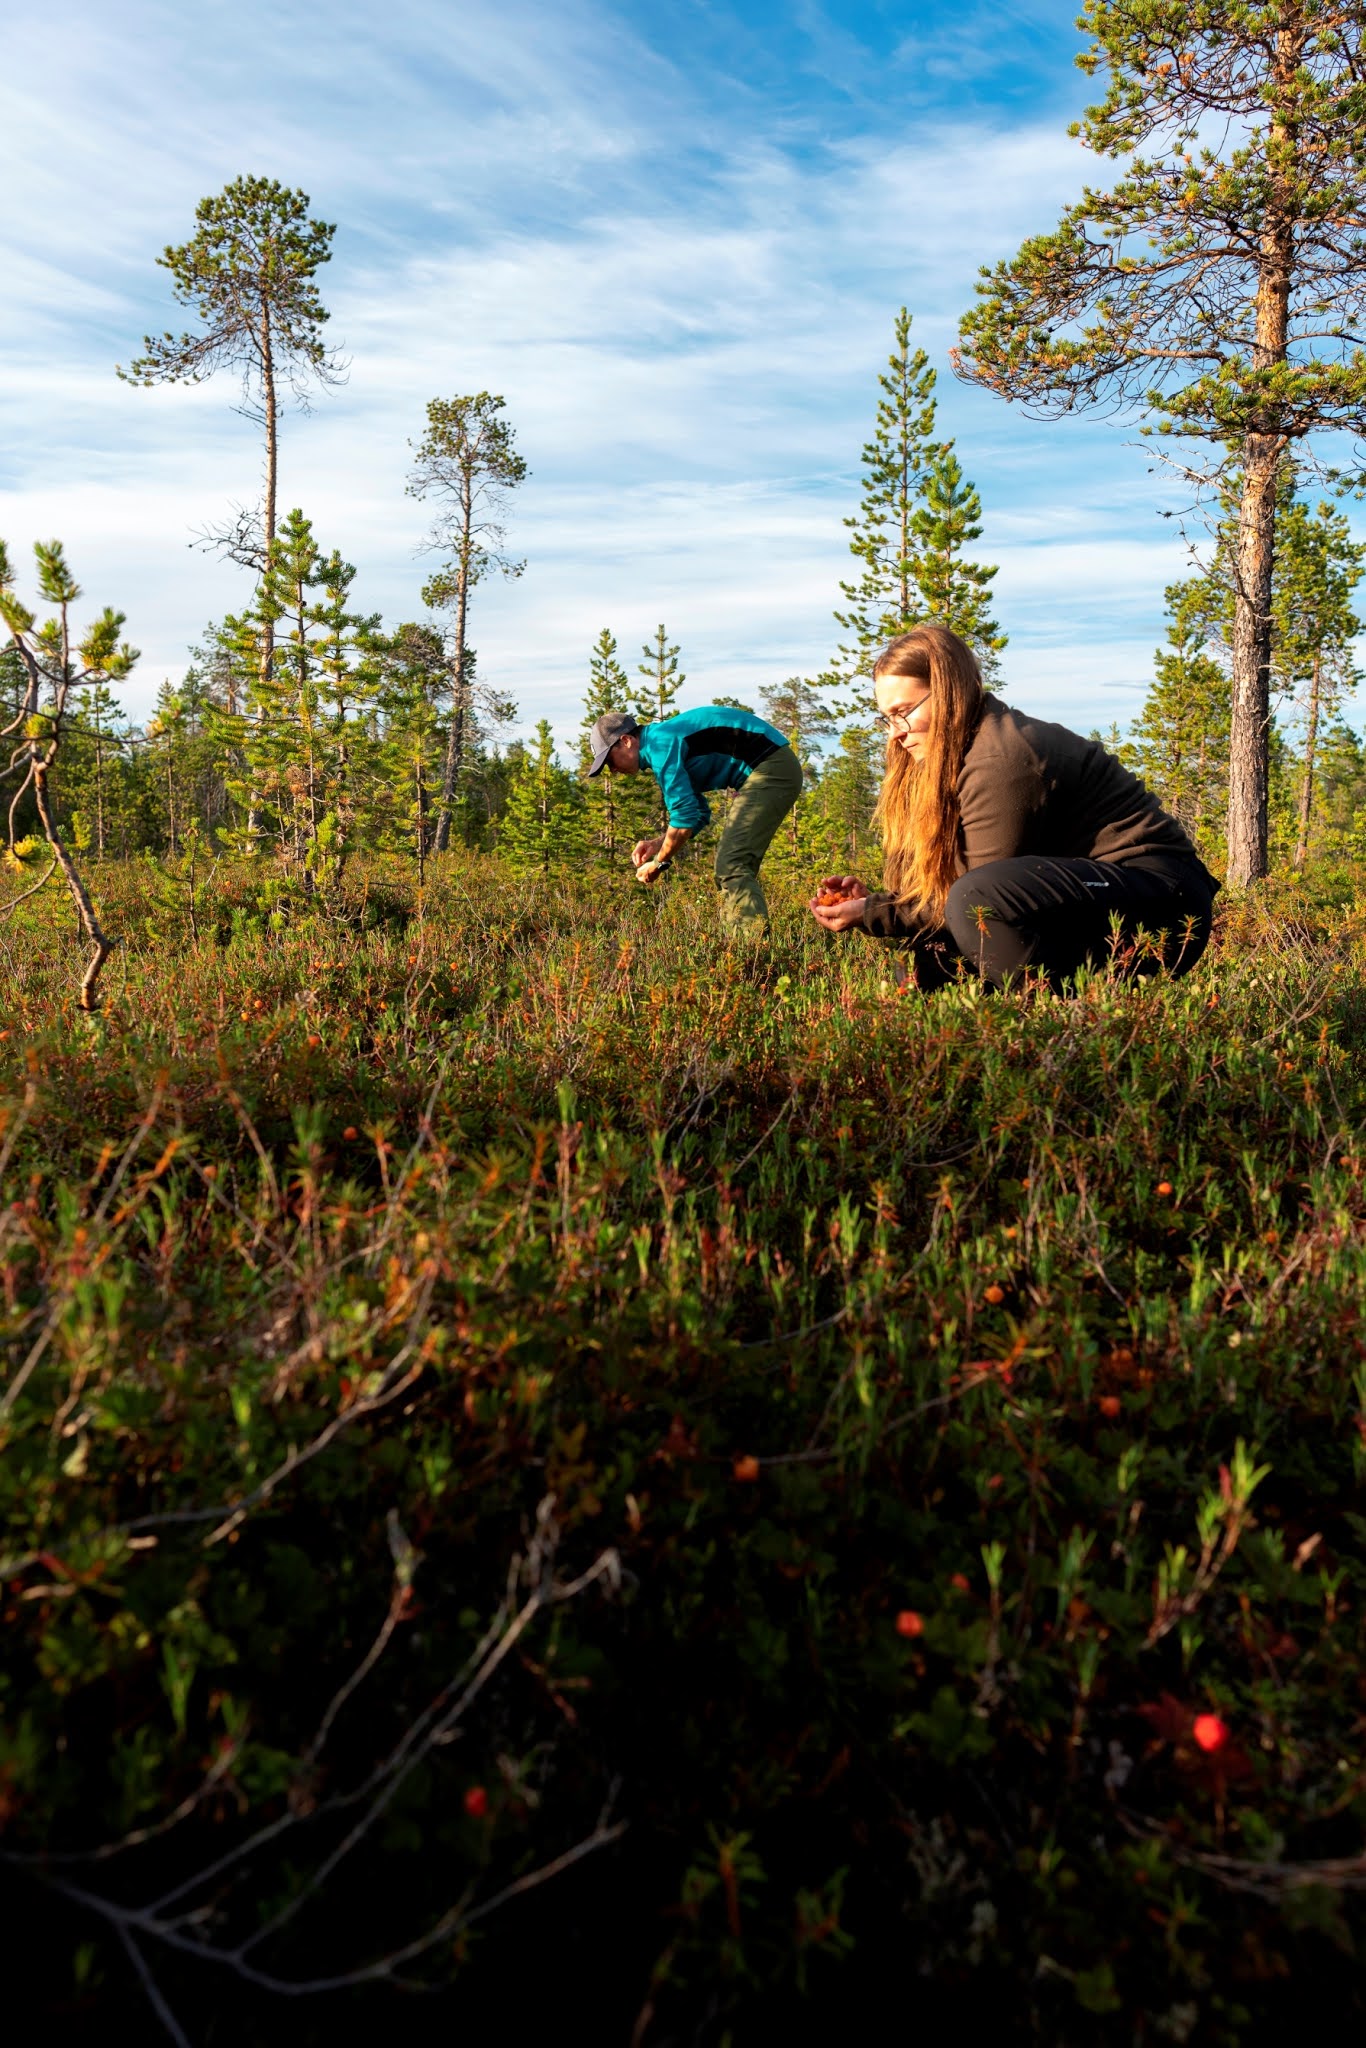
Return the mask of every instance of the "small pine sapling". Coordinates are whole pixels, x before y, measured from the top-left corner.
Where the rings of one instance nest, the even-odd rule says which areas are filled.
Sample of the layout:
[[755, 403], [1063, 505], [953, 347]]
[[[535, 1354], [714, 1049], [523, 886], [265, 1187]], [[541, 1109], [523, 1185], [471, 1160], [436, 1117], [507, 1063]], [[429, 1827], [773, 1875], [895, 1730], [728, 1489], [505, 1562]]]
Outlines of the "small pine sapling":
[[5, 915], [39, 891], [59, 868], [71, 894], [83, 936], [92, 949], [80, 985], [80, 1006], [90, 1012], [98, 1007], [98, 980], [115, 943], [102, 929], [83, 880], [57, 824], [52, 791], [53, 772], [74, 710], [73, 692], [127, 677], [137, 660], [139, 651], [118, 639], [126, 617], [108, 606], [77, 643], [69, 613], [82, 594], [67, 564], [61, 542], [35, 543], [40, 594], [56, 611], [41, 627], [17, 596], [6, 546], [0, 541], [0, 614], [23, 670], [25, 689], [19, 708], [0, 733], [13, 744], [10, 759], [0, 774], [16, 783], [8, 810], [7, 864], [24, 871], [38, 850], [15, 836], [15, 821], [21, 796], [30, 791], [51, 859], [46, 871], [0, 908]]

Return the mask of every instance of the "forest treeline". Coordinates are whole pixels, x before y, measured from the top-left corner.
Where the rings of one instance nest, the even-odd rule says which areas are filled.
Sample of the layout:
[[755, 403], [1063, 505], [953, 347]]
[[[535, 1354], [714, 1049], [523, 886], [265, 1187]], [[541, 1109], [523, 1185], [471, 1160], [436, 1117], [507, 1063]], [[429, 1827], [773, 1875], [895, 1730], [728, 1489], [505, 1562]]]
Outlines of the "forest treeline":
[[[1355, 592], [1366, 560], [1340, 507], [1360, 477], [1320, 454], [1329, 437], [1366, 427], [1366, 357], [1353, 340], [1366, 283], [1356, 15], [1283, 4], [1270, 31], [1258, 10], [1136, 17], [1096, 0], [1084, 69], [1108, 71], [1108, 92], [1076, 128], [1097, 159], [1124, 161], [1111, 190], [1089, 189], [1058, 224], [982, 275], [950, 360], [957, 376], [1044, 417], [1100, 405], [1139, 417], [1203, 510], [1192, 575], [1172, 585], [1150, 692], [1132, 730], [1105, 734], [1239, 886], [1317, 853], [1358, 852], [1366, 757], [1344, 710], [1357, 685]], [[137, 728], [115, 691], [136, 658], [107, 609], [98, 646], [68, 624], [76, 586], [58, 547], [39, 550], [39, 592], [57, 614], [39, 628], [7, 564], [0, 576], [0, 609], [12, 632], [0, 678], [19, 791], [10, 806], [10, 862], [90, 856], [269, 854], [283, 887], [325, 890], [355, 850], [387, 847], [424, 864], [455, 841], [498, 851], [523, 870], [611, 860], [653, 819], [648, 792], [584, 786], [542, 718], [530, 740], [507, 736], [518, 709], [483, 671], [472, 636], [483, 581], [523, 573], [505, 538], [527, 467], [502, 398], [487, 391], [430, 400], [407, 487], [434, 515], [425, 543], [437, 560], [407, 619], [388, 625], [363, 609], [364, 578], [300, 507], [280, 513], [281, 422], [288, 404], [343, 376], [319, 285], [336, 229], [312, 216], [308, 194], [246, 176], [200, 203], [190, 239], [159, 258], [191, 326], [151, 337], [120, 376], [141, 387], [230, 375], [262, 434], [262, 499], [203, 538], [253, 577], [248, 607], [207, 627], [184, 675]], [[990, 611], [994, 568], [973, 558], [983, 507], [936, 415], [935, 375], [902, 308], [877, 397], [859, 504], [846, 521], [853, 566], [834, 606], [835, 653], [812, 673], [773, 681], [755, 706], [792, 736], [808, 778], [781, 850], [804, 862], [863, 863], [879, 764], [865, 699], [869, 651], [925, 618], [949, 624], [974, 646], [992, 683], [1007, 641]], [[665, 626], [633, 661], [606, 625], [583, 661], [585, 726], [609, 707], [669, 717], [684, 677]]]
[[[179, 683], [162, 685], [152, 717], [134, 725], [104, 670], [82, 675], [70, 690], [53, 790], [55, 811], [77, 851], [95, 858], [265, 853], [306, 889], [325, 888], [356, 849], [402, 852], [419, 864], [452, 842], [502, 853], [518, 869], [614, 862], [658, 820], [652, 782], [581, 781], [592, 722], [606, 710], [631, 709], [643, 722], [675, 713], [686, 677], [664, 623], [633, 657], [607, 626], [583, 656], [582, 730], [576, 758], [563, 762], [545, 718], [530, 739], [507, 736], [519, 707], [483, 674], [469, 632], [475, 587], [489, 572], [522, 573], [501, 550], [508, 496], [526, 473], [502, 399], [486, 393], [431, 404], [411, 488], [441, 501], [429, 541], [442, 558], [411, 618], [389, 628], [356, 602], [357, 572], [296, 507], [272, 524], [248, 609], [208, 625]], [[855, 566], [834, 616], [842, 641], [822, 671], [778, 679], [749, 705], [787, 732], [806, 766], [806, 791], [773, 855], [780, 863], [867, 862], [881, 751], [864, 700], [870, 652], [918, 619], [942, 618], [973, 643], [992, 682], [1006, 641], [989, 611], [993, 568], [970, 558], [984, 515], [951, 442], [937, 436], [933, 369], [910, 341], [911, 316], [902, 308], [879, 388], [873, 434], [864, 449], [862, 502], [847, 523]], [[1366, 558], [1338, 504], [1300, 492], [1286, 461], [1273, 589], [1270, 845], [1275, 863], [1363, 851], [1366, 753], [1344, 710], [1358, 684], [1356, 593]], [[1206, 566], [1166, 590], [1166, 634], [1139, 719], [1102, 736], [1154, 788], [1216, 862], [1225, 854], [1236, 578], [1233, 491], [1229, 491]], [[14, 644], [0, 654], [6, 723], [20, 711], [27, 679]], [[15, 809], [17, 859], [37, 858], [41, 843], [31, 797]]]

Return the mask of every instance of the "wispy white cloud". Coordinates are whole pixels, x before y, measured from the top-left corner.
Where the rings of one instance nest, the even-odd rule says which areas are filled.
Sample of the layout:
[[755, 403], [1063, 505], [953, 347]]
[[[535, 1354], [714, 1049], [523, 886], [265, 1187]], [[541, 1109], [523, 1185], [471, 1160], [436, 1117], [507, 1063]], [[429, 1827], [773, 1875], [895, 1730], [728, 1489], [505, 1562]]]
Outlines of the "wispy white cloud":
[[[734, 120], [734, 98], [654, 44], [644, 9], [398, 0], [380, 16], [357, 0], [330, 9], [325, 35], [303, 6], [130, 4], [116, 18], [91, 0], [59, 0], [40, 37], [54, 89], [44, 98], [23, 88], [41, 44], [37, 24], [20, 25], [0, 95], [0, 146], [23, 179], [0, 323], [10, 370], [0, 402], [0, 528], [14, 544], [60, 531], [95, 604], [117, 601], [147, 655], [133, 696], [143, 705], [204, 625], [245, 595], [236, 573], [188, 548], [193, 531], [256, 491], [259, 454], [229, 385], [141, 393], [113, 378], [146, 329], [180, 325], [155, 254], [190, 231], [195, 200], [246, 168], [304, 184], [339, 235], [324, 289], [352, 364], [350, 382], [284, 431], [284, 494], [360, 566], [360, 600], [395, 620], [416, 610], [424, 510], [402, 494], [409, 449], [428, 397], [484, 387], [504, 392], [533, 474], [513, 506], [511, 546], [529, 559], [524, 580], [481, 590], [474, 629], [484, 671], [564, 731], [574, 722], [588, 644], [606, 622], [632, 650], [664, 617], [698, 689], [742, 694], [826, 660], [858, 466], [897, 304], [914, 307], [917, 337], [941, 364], [979, 263], [1004, 253], [1076, 191], [1083, 165], [1056, 120], [962, 119], [951, 97], [914, 127], [819, 129], [794, 82], [771, 119]], [[983, 493], [1011, 674], [1042, 712], [1102, 723], [1138, 684], [1158, 630], [1162, 584], [1180, 570], [1176, 538], [1153, 517], [1154, 484], [1113, 428], [1035, 428], [944, 378], [942, 419]], [[857, 78], [862, 38], [839, 32], [839, 64]], [[805, 11], [804, 63], [831, 23]]]

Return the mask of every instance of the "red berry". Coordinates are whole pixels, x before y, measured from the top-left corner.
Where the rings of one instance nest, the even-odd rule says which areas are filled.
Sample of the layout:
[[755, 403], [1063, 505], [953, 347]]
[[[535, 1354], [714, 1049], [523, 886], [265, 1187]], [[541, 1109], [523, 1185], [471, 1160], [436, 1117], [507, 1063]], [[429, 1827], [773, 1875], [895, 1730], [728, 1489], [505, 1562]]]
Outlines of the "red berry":
[[923, 1634], [924, 1626], [922, 1616], [914, 1610], [901, 1610], [896, 1617], [896, 1628], [899, 1635], [906, 1638], [916, 1638]]
[[487, 1815], [489, 1807], [489, 1797], [486, 1789], [481, 1784], [470, 1787], [465, 1793], [463, 1803], [467, 1815], [474, 1820], [483, 1820]]
[[1110, 1419], [1117, 1418], [1121, 1412], [1122, 1404], [1119, 1396], [1111, 1394], [1099, 1396], [1097, 1404], [1099, 1411], [1102, 1415]]
[[1163, 1197], [1170, 1196], [1173, 1192], [1173, 1186], [1169, 1181], [1163, 1180], [1157, 1184], [1156, 1191], [1158, 1195]]
[[950, 1584], [959, 1591], [966, 1593], [971, 1591], [970, 1583], [966, 1576], [961, 1573], [954, 1573], [950, 1579]]
[[757, 1481], [760, 1471], [758, 1458], [750, 1454], [735, 1457], [733, 1464], [733, 1477], [740, 1482], [752, 1482]]
[[1199, 1715], [1195, 1718], [1192, 1733], [1197, 1746], [1206, 1753], [1215, 1753], [1227, 1743], [1229, 1736], [1227, 1724], [1216, 1714], [1209, 1713]]

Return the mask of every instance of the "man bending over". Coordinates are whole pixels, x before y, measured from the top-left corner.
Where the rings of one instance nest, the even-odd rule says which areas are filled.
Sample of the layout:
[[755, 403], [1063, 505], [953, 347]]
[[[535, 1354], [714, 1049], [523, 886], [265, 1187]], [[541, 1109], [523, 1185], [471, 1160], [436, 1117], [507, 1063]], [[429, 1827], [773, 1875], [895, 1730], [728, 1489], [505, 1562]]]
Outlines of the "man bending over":
[[717, 847], [715, 870], [724, 922], [738, 937], [758, 939], [767, 931], [768, 909], [759, 879], [759, 866], [780, 825], [802, 792], [802, 767], [780, 731], [752, 713], [729, 705], [699, 707], [643, 727], [629, 712], [608, 712], [596, 721], [593, 735], [594, 757], [587, 774], [651, 772], [658, 780], [666, 809], [667, 828], [662, 837], [638, 841], [631, 853], [637, 879], [648, 886], [677, 850], [711, 821], [704, 793], [726, 787], [740, 791]]

